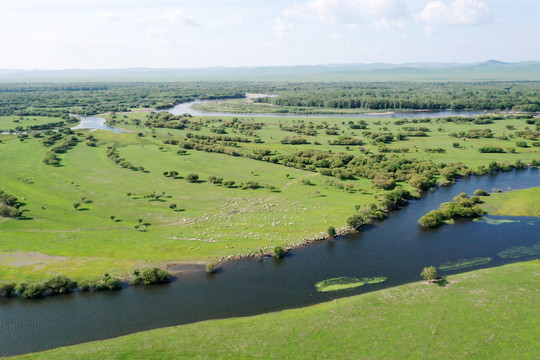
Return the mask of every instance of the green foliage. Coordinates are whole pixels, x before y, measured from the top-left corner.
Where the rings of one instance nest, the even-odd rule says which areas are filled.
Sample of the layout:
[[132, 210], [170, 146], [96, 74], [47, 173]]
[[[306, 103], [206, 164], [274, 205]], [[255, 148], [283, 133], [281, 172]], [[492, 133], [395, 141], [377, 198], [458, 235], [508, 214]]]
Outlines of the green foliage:
[[335, 237], [336, 235], [336, 229], [332, 226], [330, 226], [327, 230], [328, 235], [331, 237]]
[[273, 250], [275, 258], [280, 259], [284, 256], [285, 252], [284, 248], [281, 246], [275, 246]]
[[349, 216], [346, 220], [347, 224], [354, 229], [358, 229], [369, 222], [369, 219], [363, 214], [359, 213]]
[[186, 176], [186, 180], [191, 183], [195, 183], [198, 182], [199, 178], [200, 177], [196, 174], [192, 173]]
[[433, 280], [437, 278], [437, 271], [436, 267], [432, 266], [428, 266], [430, 267], [425, 267], [422, 271], [420, 275], [426, 280]]
[[0, 296], [2, 295], [5, 297], [11, 297], [15, 291], [16, 287], [16, 283], [10, 282], [6, 283], [1, 283], [0, 286]]
[[206, 273], [210, 274], [214, 274], [217, 270], [217, 266], [213, 263], [207, 263], [205, 267]]
[[486, 191], [482, 189], [478, 189], [472, 193], [476, 196], [489, 196], [489, 193]]
[[440, 226], [447, 220], [459, 218], [473, 218], [482, 216], [483, 211], [480, 207], [476, 206], [481, 200], [477, 197], [468, 197], [466, 193], [462, 193], [457, 196], [450, 202], [443, 203], [438, 210], [431, 211], [427, 214], [419, 219], [418, 223], [425, 228], [432, 228]]
[[45, 293], [47, 289], [46, 288], [42, 283], [34, 283], [26, 286], [23, 291], [20, 292], [22, 297], [25, 298], [32, 299], [41, 298]]
[[505, 152], [503, 148], [501, 147], [491, 146], [487, 146], [485, 147], [479, 147], [478, 150], [481, 153], [503, 153]]
[[111, 277], [107, 272], [102, 278], [96, 281], [90, 282], [88, 285], [89, 290], [95, 291], [112, 290], [117, 290], [121, 289], [122, 284], [119, 278]]
[[46, 290], [51, 295], [69, 293], [73, 289], [77, 287], [77, 282], [72, 280], [65, 276], [61, 275], [57, 275], [44, 281], [43, 284]]
[[156, 267], [148, 268], [140, 270], [136, 268], [133, 273], [134, 277], [131, 283], [134, 284], [138, 284], [149, 285], [166, 283], [170, 282], [170, 274], [166, 271]]

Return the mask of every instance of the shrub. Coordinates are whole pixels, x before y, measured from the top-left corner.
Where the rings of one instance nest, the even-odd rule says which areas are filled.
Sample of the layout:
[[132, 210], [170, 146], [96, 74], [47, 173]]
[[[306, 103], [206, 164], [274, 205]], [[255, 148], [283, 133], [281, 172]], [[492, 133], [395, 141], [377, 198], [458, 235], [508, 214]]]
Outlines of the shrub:
[[107, 273], [105, 274], [104, 274], [103, 278], [97, 281], [93, 282], [89, 284], [91, 290], [95, 291], [110, 290], [119, 290], [121, 287], [121, 283], [120, 279], [112, 277]]
[[29, 285], [21, 292], [21, 296], [24, 298], [28, 298], [33, 299], [42, 297], [45, 293], [46, 291], [46, 287], [41, 283], [34, 283]]
[[285, 252], [284, 248], [280, 246], [275, 246], [273, 250], [275, 259], [276, 258], [279, 259], [283, 257]]
[[420, 275], [425, 279], [428, 280], [433, 280], [437, 278], [437, 271], [436, 267], [432, 266], [428, 266], [430, 267], [425, 267], [422, 271]]
[[525, 141], [517, 141], [516, 144], [517, 147], [527, 148], [528, 146], [527, 142]]
[[191, 173], [193, 174], [188, 174], [186, 178], [188, 182], [193, 183], [194, 183], [198, 182], [199, 178], [200, 177], [196, 174]]
[[166, 283], [170, 282], [170, 274], [166, 271], [156, 267], [152, 268], [146, 268], [141, 271], [137, 269], [134, 272], [135, 278], [130, 282], [133, 284], [138, 284], [149, 285]]
[[335, 237], [336, 235], [336, 231], [334, 227], [332, 226], [330, 226], [327, 230], [328, 235], [331, 237]]
[[354, 214], [347, 218], [347, 224], [351, 227], [355, 229], [357, 229], [368, 222], [368, 220], [364, 214], [357, 213], [359, 214]]
[[72, 289], [77, 287], [77, 282], [76, 282], [65, 276], [62, 275], [58, 275], [53, 277], [46, 280], [43, 284], [46, 289], [50, 295], [69, 293]]
[[13, 294], [16, 288], [16, 283], [2, 283], [4, 284], [0, 284], [0, 295], [2, 295], [6, 297], [11, 297]]
[[482, 147], [478, 148], [478, 151], [482, 153], [502, 153], [506, 152], [500, 147], [490, 146], [486, 146], [488, 147]]
[[213, 263], [207, 263], [206, 266], [206, 273], [210, 274], [214, 274], [217, 270], [217, 266]]
[[476, 196], [489, 196], [489, 193], [486, 191], [482, 189], [479, 189], [473, 192], [475, 193], [472, 193]]

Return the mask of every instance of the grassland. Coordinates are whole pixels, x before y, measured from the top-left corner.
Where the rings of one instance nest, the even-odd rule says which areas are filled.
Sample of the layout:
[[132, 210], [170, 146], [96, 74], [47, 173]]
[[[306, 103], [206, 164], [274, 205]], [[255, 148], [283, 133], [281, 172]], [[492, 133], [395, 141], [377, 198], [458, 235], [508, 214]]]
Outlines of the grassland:
[[448, 277], [449, 284], [444, 287], [421, 282], [338, 300], [309, 307], [250, 317], [210, 321], [143, 332], [109, 340], [89, 343], [17, 357], [21, 359], [92, 359], [113, 358], [120, 359], [143, 358], [147, 359], [256, 358], [317, 359], [323, 358], [416, 359], [420, 358], [461, 359], [535, 359], [540, 351], [540, 345], [537, 340], [540, 327], [537, 305], [540, 282], [540, 261], [518, 263], [456, 275]]
[[18, 128], [27, 128], [31, 126], [41, 125], [55, 123], [63, 121], [63, 119], [59, 117], [35, 116], [19, 116], [11, 115], [9, 116], [0, 116], [0, 132], [6, 131], [4, 132], [14, 131]]
[[482, 204], [482, 208], [489, 214], [493, 215], [514, 216], [540, 216], [540, 187], [537, 187], [528, 189], [517, 190], [500, 193], [492, 193], [491, 196], [483, 198], [484, 204]]
[[[21, 142], [15, 135], [0, 135], [0, 188], [22, 200], [25, 220], [0, 218], [0, 281], [37, 281], [58, 273], [80, 280], [96, 279], [106, 272], [127, 278], [134, 268], [155, 265], [164, 267], [168, 264], [217, 262], [242, 254], [269, 252], [276, 245], [290, 246], [308, 239], [324, 237], [329, 225], [344, 230], [347, 217], [356, 212], [355, 207], [378, 202], [385, 191], [373, 187], [370, 178], [341, 180], [315, 172], [248, 158], [254, 151], [269, 150], [272, 155], [294, 155], [300, 150], [313, 150], [362, 157], [362, 150], [377, 153], [380, 148], [363, 135], [363, 130], [350, 129], [349, 121], [356, 122], [360, 119], [326, 118], [246, 118], [239, 121], [246, 124], [261, 123], [262, 127], [249, 136], [232, 127], [226, 129], [228, 135], [246, 138], [251, 142], [239, 142], [230, 147], [243, 156], [232, 156], [207, 151], [187, 150], [186, 155], [177, 155], [178, 146], [163, 142], [172, 139], [182, 140], [189, 134], [211, 136], [232, 117], [206, 117], [189, 119], [198, 126], [194, 129], [149, 128], [144, 126], [148, 113], [110, 114], [107, 119], [134, 133], [115, 134], [103, 131], [80, 131], [78, 135], [82, 140], [91, 133], [97, 141], [95, 147], [80, 143], [59, 156], [61, 162], [59, 167], [45, 165], [42, 160], [49, 149], [33, 136]], [[391, 158], [418, 159], [442, 165], [459, 161], [473, 169], [493, 161], [514, 164], [518, 159], [527, 164], [540, 157], [540, 150], [527, 140], [528, 148], [516, 147], [517, 132], [530, 126], [522, 119], [505, 119], [486, 125], [432, 121], [426, 124], [404, 124], [430, 128], [425, 137], [412, 137], [384, 145], [390, 149], [408, 147], [408, 152], [386, 155]], [[280, 129], [280, 125], [316, 128], [316, 136], [302, 135], [309, 143], [302, 145], [282, 144], [282, 138], [298, 134]], [[367, 131], [399, 133], [404, 128], [392, 119], [366, 118]], [[329, 145], [338, 136], [326, 134], [321, 125], [338, 129], [339, 134], [359, 138], [365, 142], [364, 147]], [[478, 139], [453, 138], [448, 134], [476, 128], [491, 128], [495, 137]], [[119, 155], [135, 165], [144, 167], [145, 171], [132, 171], [116, 165], [107, 155], [107, 146], [114, 146]], [[238, 187], [229, 188], [208, 182], [210, 175], [239, 183], [258, 182], [261, 188], [244, 190]], [[516, 153], [480, 154], [477, 149], [483, 146], [514, 147]], [[190, 184], [185, 177], [191, 173], [198, 174], [200, 181]], [[178, 178], [165, 177], [162, 172], [178, 170]], [[425, 152], [433, 148], [443, 148], [443, 153]], [[397, 183], [412, 191], [407, 182]], [[82, 204], [77, 210], [72, 206], [76, 201]], [[509, 140], [496, 139], [504, 134]]]

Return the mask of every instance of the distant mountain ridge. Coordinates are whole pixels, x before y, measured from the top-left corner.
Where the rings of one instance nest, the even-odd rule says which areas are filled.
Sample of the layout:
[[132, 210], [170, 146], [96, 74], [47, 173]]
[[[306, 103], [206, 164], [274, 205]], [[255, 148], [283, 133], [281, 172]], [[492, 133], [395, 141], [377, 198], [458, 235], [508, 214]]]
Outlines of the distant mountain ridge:
[[540, 81], [540, 61], [531, 61], [511, 63], [494, 60], [488, 60], [483, 62], [465, 64], [461, 63], [437, 63], [419, 62], [398, 64], [384, 63], [281, 66], [233, 67], [184, 68], [148, 68], [100, 69], [31, 70], [0, 69], [0, 82], [99, 82], [106, 81], [129, 82], [168, 81], [490, 81]]

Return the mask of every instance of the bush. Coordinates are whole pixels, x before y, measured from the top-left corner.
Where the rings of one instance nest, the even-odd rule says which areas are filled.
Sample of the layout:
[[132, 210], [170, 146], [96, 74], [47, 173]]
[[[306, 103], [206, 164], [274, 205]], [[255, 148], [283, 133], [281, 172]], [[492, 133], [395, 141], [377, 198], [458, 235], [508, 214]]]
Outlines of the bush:
[[152, 268], [146, 268], [141, 271], [138, 269], [134, 270], [135, 278], [130, 282], [133, 284], [138, 284], [149, 285], [166, 283], [170, 282], [170, 274], [166, 271], [156, 267]]
[[213, 263], [207, 263], [206, 266], [206, 273], [210, 274], [214, 274], [217, 270], [217, 266]]
[[426, 190], [434, 184], [435, 180], [428, 177], [424, 175], [414, 175], [409, 179], [408, 183], [412, 186], [420, 190]]
[[51, 295], [59, 294], [68, 293], [73, 289], [77, 287], [77, 282], [76, 282], [65, 276], [62, 275], [58, 275], [46, 280], [43, 284], [46, 289], [49, 293]]
[[347, 224], [351, 227], [355, 229], [357, 229], [368, 222], [368, 219], [362, 214], [358, 213], [358, 214], [351, 215], [351, 216], [347, 218]]
[[432, 266], [428, 266], [430, 267], [425, 267], [422, 271], [420, 275], [426, 280], [433, 280], [437, 278], [437, 271], [436, 267]]
[[527, 142], [525, 141], [517, 141], [516, 144], [517, 147], [527, 148], [528, 146]]
[[472, 193], [476, 196], [489, 196], [489, 193], [486, 191], [482, 189], [479, 189], [473, 192], [475, 193]]
[[336, 231], [334, 227], [332, 226], [330, 226], [327, 230], [328, 235], [331, 237], [335, 237], [336, 235]]
[[16, 287], [16, 283], [2, 283], [4, 284], [0, 284], [0, 295], [2, 295], [6, 297], [11, 297], [15, 291]]
[[29, 285], [25, 287], [24, 291], [21, 292], [21, 297], [26, 298], [33, 299], [42, 297], [45, 293], [46, 291], [46, 287], [41, 283], [35, 283]]
[[478, 148], [478, 151], [482, 153], [502, 153], [506, 152], [500, 147], [489, 146], [487, 147], [482, 147]]
[[285, 252], [284, 248], [280, 246], [275, 246], [273, 252], [274, 250], [274, 257], [278, 259], [279, 259], [283, 257]]
[[93, 282], [89, 284], [91, 290], [95, 291], [110, 290], [117, 290], [121, 289], [121, 283], [120, 279], [112, 277], [107, 273], [105, 274], [104, 274], [103, 278], [97, 281]]
[[186, 178], [188, 182], [193, 183], [194, 183], [198, 182], [199, 178], [200, 177], [196, 174], [188, 174]]

